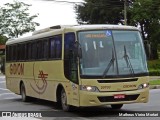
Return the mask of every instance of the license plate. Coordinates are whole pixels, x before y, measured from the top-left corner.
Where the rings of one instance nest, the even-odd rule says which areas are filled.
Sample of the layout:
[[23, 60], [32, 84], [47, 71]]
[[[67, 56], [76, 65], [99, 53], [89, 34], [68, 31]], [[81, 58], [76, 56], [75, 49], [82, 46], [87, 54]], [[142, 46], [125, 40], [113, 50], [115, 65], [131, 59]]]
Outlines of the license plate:
[[123, 94], [116, 94], [118, 95], [114, 95], [114, 99], [124, 99], [125, 97], [125, 95]]

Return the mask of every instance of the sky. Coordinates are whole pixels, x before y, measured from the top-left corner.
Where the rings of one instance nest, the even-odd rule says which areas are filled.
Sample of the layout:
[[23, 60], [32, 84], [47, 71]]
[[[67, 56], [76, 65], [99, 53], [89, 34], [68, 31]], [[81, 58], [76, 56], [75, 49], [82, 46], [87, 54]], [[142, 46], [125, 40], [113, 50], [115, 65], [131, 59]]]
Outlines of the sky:
[[[57, 25], [74, 25], [78, 24], [76, 18], [76, 14], [74, 8], [74, 4], [65, 3], [59, 2], [55, 2], [51, 0], [18, 0], [16, 1], [20, 1], [25, 3], [33, 5], [30, 7], [29, 8], [30, 15], [39, 14], [37, 18], [34, 19], [34, 21], [40, 23], [40, 26], [37, 26], [36, 29], [37, 30], [52, 26]], [[6, 3], [13, 3], [13, 0], [0, 0], [0, 6], [4, 5]], [[79, 2], [83, 2], [83, 0], [56, 0], [58, 1], [62, 1]], [[24, 36], [31, 34], [31, 33], [27, 34]]]

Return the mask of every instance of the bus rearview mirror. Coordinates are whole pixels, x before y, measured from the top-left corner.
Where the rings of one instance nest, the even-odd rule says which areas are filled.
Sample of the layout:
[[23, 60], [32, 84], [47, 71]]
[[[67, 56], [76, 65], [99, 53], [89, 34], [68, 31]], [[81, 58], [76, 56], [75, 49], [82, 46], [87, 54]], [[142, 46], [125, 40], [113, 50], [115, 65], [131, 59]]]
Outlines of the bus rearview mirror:
[[77, 57], [82, 58], [82, 51], [80, 43], [77, 41], [75, 43], [75, 52]]

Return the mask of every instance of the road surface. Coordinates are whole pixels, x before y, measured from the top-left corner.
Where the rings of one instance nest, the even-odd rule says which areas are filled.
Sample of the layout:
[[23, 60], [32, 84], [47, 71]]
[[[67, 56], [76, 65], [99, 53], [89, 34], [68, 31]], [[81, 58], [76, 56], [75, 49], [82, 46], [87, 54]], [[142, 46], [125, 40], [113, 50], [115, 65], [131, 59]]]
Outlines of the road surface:
[[[148, 103], [128, 104], [123, 106], [121, 110], [116, 111], [112, 110], [110, 106], [97, 107], [76, 109], [72, 112], [64, 112], [60, 109], [56, 108], [53, 102], [46, 101], [37, 99], [35, 99], [29, 102], [22, 102], [21, 100], [21, 96], [15, 94], [6, 89], [5, 82], [5, 78], [4, 76], [0, 76], [0, 110], [1, 112], [8, 111], [8, 112], [12, 111], [22, 112], [24, 113], [29, 111], [37, 113], [38, 112], [43, 114], [41, 115], [47, 115], [53, 117], [46, 117], [46, 116], [42, 118], [38, 116], [38, 119], [50, 120], [57, 119], [67, 119], [71, 120], [72, 119], [76, 119], [81, 120], [81, 119], [85, 120], [94, 119], [100, 119], [105, 120], [103, 119], [116, 120], [123, 120], [134, 119], [138, 120], [139, 118], [140, 117], [135, 117], [129, 116], [134, 114], [134, 116], [138, 115], [141, 116], [141, 119], [156, 120], [160, 119], [160, 89], [156, 89], [150, 90], [150, 96], [149, 101]], [[151, 113], [158, 114], [158, 117], [143, 117], [143, 114], [149, 113], [147, 112]]]

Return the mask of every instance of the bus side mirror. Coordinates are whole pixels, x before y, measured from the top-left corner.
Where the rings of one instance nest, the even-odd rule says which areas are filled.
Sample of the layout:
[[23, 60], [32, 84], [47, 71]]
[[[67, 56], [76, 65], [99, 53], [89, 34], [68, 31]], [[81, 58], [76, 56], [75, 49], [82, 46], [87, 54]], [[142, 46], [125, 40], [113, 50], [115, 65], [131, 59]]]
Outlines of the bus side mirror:
[[74, 45], [75, 47], [75, 53], [77, 57], [82, 58], [82, 51], [80, 43], [77, 41], [76, 41]]

